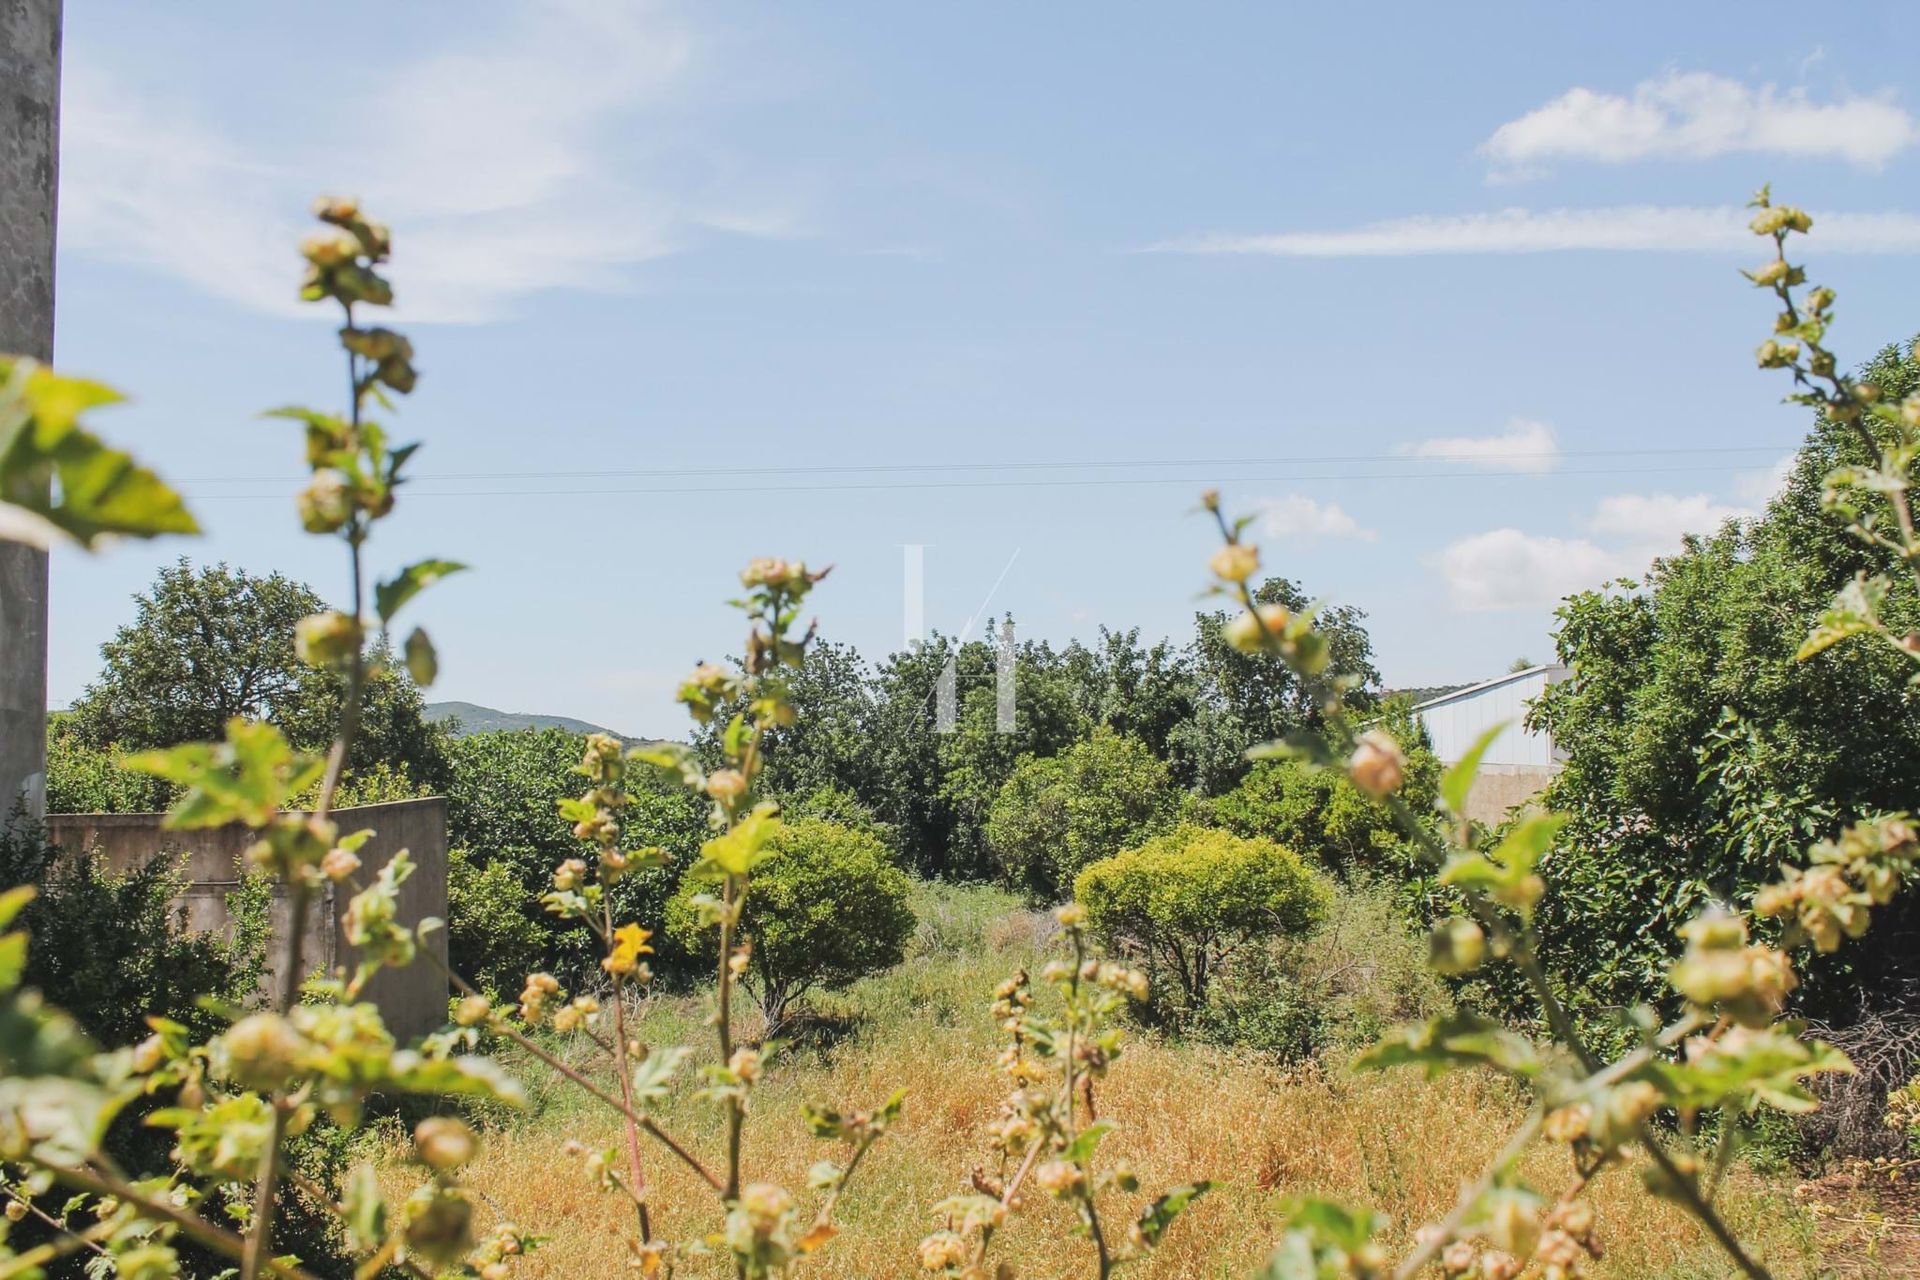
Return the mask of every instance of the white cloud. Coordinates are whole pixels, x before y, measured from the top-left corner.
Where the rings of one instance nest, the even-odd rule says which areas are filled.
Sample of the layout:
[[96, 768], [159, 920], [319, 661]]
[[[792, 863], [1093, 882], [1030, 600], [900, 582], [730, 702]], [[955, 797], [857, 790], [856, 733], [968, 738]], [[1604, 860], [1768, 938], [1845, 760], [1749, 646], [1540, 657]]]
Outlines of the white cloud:
[[1469, 612], [1551, 607], [1572, 592], [1598, 587], [1608, 580], [1631, 570], [1627, 558], [1587, 540], [1530, 535], [1514, 528], [1502, 528], [1460, 539], [1448, 545], [1439, 556], [1439, 567], [1454, 608]]
[[1357, 520], [1338, 505], [1295, 494], [1261, 500], [1254, 505], [1259, 513], [1260, 528], [1267, 536], [1309, 538], [1317, 537], [1348, 538], [1373, 541], [1375, 532], [1360, 525]]
[[228, 116], [217, 127], [195, 103], [94, 64], [70, 63], [63, 95], [62, 247], [156, 269], [240, 305], [275, 312], [294, 312], [295, 245], [310, 201], [321, 187], [362, 196], [370, 209], [396, 226], [396, 312], [403, 320], [470, 322], [497, 318], [528, 293], [553, 288], [618, 289], [633, 265], [673, 252], [702, 229], [753, 235], [789, 234], [793, 216], [745, 191], [716, 158], [637, 147], [626, 122], [672, 103], [691, 75], [693, 37], [651, 3], [540, 0], [495, 29], [463, 32], [447, 47], [399, 66], [379, 67], [371, 89], [314, 100], [308, 134], [282, 128], [271, 146], [247, 134], [252, 121]]
[[[1448, 254], [1511, 254], [1587, 250], [1632, 251], [1753, 252], [1756, 240], [1748, 228], [1751, 212], [1737, 207], [1638, 206], [1535, 210], [1521, 208], [1453, 215], [1419, 215], [1372, 222], [1350, 229], [1245, 235], [1213, 234], [1177, 239], [1150, 246], [1147, 251], [1201, 254], [1245, 254], [1302, 257], [1349, 257]], [[1821, 252], [1920, 253], [1920, 214], [1888, 212], [1818, 214], [1815, 218]]]
[[1552, 428], [1545, 423], [1524, 419], [1513, 419], [1502, 433], [1481, 437], [1441, 437], [1402, 446], [1399, 452], [1405, 455], [1465, 464], [1496, 470], [1524, 472], [1546, 472], [1559, 465], [1560, 449]]
[[1595, 535], [1626, 539], [1638, 546], [1650, 546], [1662, 551], [1675, 550], [1686, 534], [1713, 534], [1727, 519], [1751, 517], [1753, 511], [1724, 504], [1706, 494], [1624, 494], [1602, 498], [1586, 527]]
[[1686, 534], [1711, 535], [1728, 519], [1754, 517], [1755, 509], [1727, 504], [1707, 494], [1616, 494], [1601, 499], [1585, 522], [1586, 539], [1529, 534], [1514, 528], [1497, 529], [1456, 540], [1443, 549], [1437, 562], [1454, 608], [1465, 612], [1552, 607], [1571, 592], [1592, 589], [1618, 577], [1638, 577], [1654, 559], [1679, 552]]
[[1863, 168], [1877, 168], [1920, 140], [1920, 124], [1887, 93], [1871, 96], [1847, 95], [1828, 103], [1813, 102], [1802, 89], [1781, 91], [1769, 83], [1756, 88], [1712, 73], [1673, 73], [1637, 84], [1629, 97], [1577, 87], [1527, 114], [1500, 126], [1480, 148], [1500, 169], [1521, 170], [1560, 158], [1618, 163], [1651, 158], [1701, 159], [1736, 153], [1839, 159]]
[[1755, 508], [1763, 507], [1784, 489], [1798, 462], [1798, 454], [1788, 453], [1764, 470], [1749, 470], [1742, 473], [1735, 483], [1735, 492], [1742, 501]]

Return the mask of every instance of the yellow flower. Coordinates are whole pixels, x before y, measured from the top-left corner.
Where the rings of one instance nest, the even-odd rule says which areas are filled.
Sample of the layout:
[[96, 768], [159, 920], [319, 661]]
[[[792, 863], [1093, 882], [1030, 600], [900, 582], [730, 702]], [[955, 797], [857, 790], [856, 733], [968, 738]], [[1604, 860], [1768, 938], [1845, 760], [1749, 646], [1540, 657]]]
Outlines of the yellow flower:
[[638, 965], [640, 955], [652, 954], [653, 950], [646, 942], [652, 933], [636, 924], [626, 924], [617, 929], [614, 934], [615, 949], [603, 962], [603, 966], [610, 974], [623, 975], [633, 972]]

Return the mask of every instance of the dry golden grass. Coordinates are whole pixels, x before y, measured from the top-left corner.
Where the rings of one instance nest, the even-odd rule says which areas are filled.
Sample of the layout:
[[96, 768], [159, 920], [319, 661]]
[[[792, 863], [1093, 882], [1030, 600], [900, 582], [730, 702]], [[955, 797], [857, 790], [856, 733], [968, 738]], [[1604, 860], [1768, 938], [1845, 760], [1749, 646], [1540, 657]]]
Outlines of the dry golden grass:
[[[1136, 1037], [1099, 1094], [1101, 1114], [1120, 1126], [1102, 1147], [1102, 1159], [1126, 1156], [1149, 1189], [1209, 1176], [1219, 1184], [1178, 1222], [1155, 1257], [1127, 1271], [1138, 1278], [1242, 1277], [1266, 1255], [1287, 1197], [1309, 1193], [1372, 1206], [1392, 1218], [1391, 1245], [1405, 1245], [1413, 1226], [1445, 1215], [1464, 1180], [1476, 1175], [1523, 1112], [1517, 1097], [1499, 1081], [1462, 1074], [1430, 1082], [1411, 1071], [1356, 1075], [1337, 1070], [1278, 1071], [1233, 1054]], [[750, 1178], [804, 1188], [807, 1167], [830, 1152], [804, 1132], [796, 1108], [803, 1099], [857, 1105], [878, 1101], [897, 1085], [910, 1089], [904, 1120], [870, 1158], [842, 1206], [840, 1235], [800, 1271], [815, 1278], [915, 1275], [914, 1245], [933, 1225], [929, 1208], [955, 1190], [984, 1153], [983, 1132], [1004, 1091], [992, 1064], [1000, 1044], [984, 1009], [992, 982], [1031, 955], [1031, 932], [1013, 923], [960, 953], [917, 959], [834, 1002], [862, 1019], [836, 1046], [796, 1051], [756, 1091], [746, 1150]], [[566, 1278], [622, 1275], [633, 1210], [597, 1192], [560, 1146], [569, 1137], [611, 1149], [620, 1133], [610, 1114], [556, 1102], [490, 1136], [468, 1179], [502, 1217], [552, 1237], [519, 1274]], [[1702, 1232], [1676, 1209], [1644, 1196], [1631, 1172], [1605, 1175], [1591, 1192], [1608, 1252], [1595, 1274], [1607, 1277], [1708, 1277], [1729, 1272]], [[1816, 1274], [1810, 1228], [1782, 1190], [1741, 1174], [1725, 1193], [1734, 1221], [1783, 1277]], [[1015, 1260], [1023, 1278], [1090, 1275], [1090, 1251], [1053, 1205], [1037, 1205], [1000, 1235], [995, 1255]], [[654, 1147], [649, 1153], [657, 1230], [676, 1238], [699, 1237], [718, 1223], [710, 1193]], [[665, 1123], [709, 1159], [715, 1152], [711, 1108], [681, 1096], [666, 1110]], [[662, 1043], [700, 1034], [697, 1003], [659, 1002], [648, 1013], [644, 1034]], [[1528, 1175], [1543, 1190], [1565, 1185], [1565, 1152], [1543, 1147], [1528, 1159]], [[396, 1188], [407, 1174], [396, 1165], [388, 1169]]]

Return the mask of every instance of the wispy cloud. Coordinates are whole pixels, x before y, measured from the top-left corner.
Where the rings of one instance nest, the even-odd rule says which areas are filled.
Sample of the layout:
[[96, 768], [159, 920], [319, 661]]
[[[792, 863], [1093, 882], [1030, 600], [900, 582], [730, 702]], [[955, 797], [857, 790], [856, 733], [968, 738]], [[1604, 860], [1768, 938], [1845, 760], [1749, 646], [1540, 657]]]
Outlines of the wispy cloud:
[[1543, 472], [1553, 470], [1559, 463], [1561, 451], [1553, 430], [1548, 424], [1526, 419], [1515, 419], [1499, 434], [1477, 437], [1440, 437], [1402, 446], [1399, 451], [1403, 455], [1426, 458], [1498, 470], [1522, 472]]
[[1864, 168], [1877, 168], [1920, 141], [1920, 123], [1887, 92], [1870, 96], [1844, 95], [1830, 102], [1815, 102], [1800, 88], [1782, 91], [1770, 84], [1753, 87], [1712, 72], [1673, 73], [1637, 84], [1627, 96], [1577, 87], [1495, 130], [1481, 148], [1500, 172], [1513, 177], [1552, 161], [1572, 159], [1616, 163], [1655, 158], [1701, 159], [1736, 153], [1758, 153], [1803, 158], [1839, 159]]
[[1639, 576], [1655, 558], [1678, 552], [1687, 534], [1711, 535], [1729, 519], [1754, 517], [1754, 509], [1727, 504], [1707, 494], [1616, 494], [1601, 499], [1585, 522], [1586, 538], [1533, 534], [1509, 527], [1467, 536], [1446, 545], [1436, 562], [1454, 609], [1470, 612], [1552, 607], [1570, 593], [1597, 588], [1615, 578]]
[[1588, 529], [1597, 535], [1628, 539], [1663, 550], [1672, 548], [1686, 535], [1712, 533], [1729, 519], [1749, 517], [1755, 512], [1726, 504], [1706, 494], [1681, 495], [1658, 493], [1614, 495], [1601, 500], [1588, 523]]
[[[1403, 256], [1441, 254], [1515, 254], [1582, 250], [1645, 251], [1751, 252], [1755, 241], [1747, 225], [1751, 213], [1737, 207], [1639, 206], [1535, 210], [1520, 208], [1452, 215], [1421, 215], [1377, 221], [1346, 229], [1245, 235], [1209, 234], [1166, 241], [1149, 247], [1147, 251], [1201, 254], [1243, 254], [1306, 257]], [[1920, 253], [1920, 214], [1888, 212], [1815, 214], [1822, 252]]]
[[62, 236], [78, 252], [150, 267], [241, 305], [276, 312], [294, 310], [292, 246], [316, 182], [357, 195], [398, 227], [394, 275], [401, 313], [408, 321], [485, 321], [506, 313], [516, 300], [541, 289], [620, 289], [633, 265], [673, 252], [702, 230], [760, 236], [791, 234], [795, 219], [781, 204], [729, 185], [725, 165], [673, 162], [637, 146], [621, 127], [671, 103], [692, 74], [694, 35], [665, 9], [653, 4], [539, 0], [494, 29], [469, 30], [440, 51], [379, 71], [376, 90], [319, 98], [305, 144], [250, 135], [246, 119], [216, 123], [191, 99], [97, 65], [70, 65], [63, 105]]
[[1261, 500], [1255, 503], [1261, 530], [1270, 537], [1316, 538], [1350, 538], [1371, 542], [1377, 536], [1373, 530], [1364, 527], [1351, 515], [1335, 503], [1323, 502], [1304, 495], [1295, 494]]
[[1621, 554], [1585, 539], [1570, 539], [1528, 534], [1516, 528], [1500, 528], [1457, 540], [1442, 550], [1438, 564], [1454, 609], [1469, 612], [1551, 607], [1570, 593], [1594, 587], [1627, 571], [1628, 562]]

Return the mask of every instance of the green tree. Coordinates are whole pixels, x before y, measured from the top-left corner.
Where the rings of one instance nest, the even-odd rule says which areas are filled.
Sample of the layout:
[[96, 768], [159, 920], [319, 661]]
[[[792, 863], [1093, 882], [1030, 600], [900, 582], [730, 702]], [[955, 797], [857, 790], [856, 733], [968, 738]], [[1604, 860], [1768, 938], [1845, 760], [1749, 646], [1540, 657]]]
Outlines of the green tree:
[[1177, 804], [1166, 767], [1142, 742], [1101, 727], [1091, 737], [1051, 757], [1023, 756], [997, 795], [986, 828], [987, 838], [1007, 880], [1043, 900], [1054, 901], [1068, 893], [1079, 870], [1088, 864], [1140, 843], [1169, 824]]
[[[1237, 615], [1218, 610], [1196, 614], [1192, 661], [1196, 689], [1194, 713], [1173, 737], [1171, 751], [1179, 760], [1179, 772], [1205, 793], [1216, 794], [1233, 786], [1247, 769], [1244, 754], [1250, 746], [1284, 737], [1298, 730], [1319, 728], [1323, 720], [1321, 706], [1303, 681], [1277, 655], [1243, 651], [1228, 643], [1221, 630]], [[1351, 681], [1350, 707], [1363, 713], [1377, 702], [1380, 681], [1362, 609], [1341, 605], [1320, 610], [1316, 628], [1327, 644], [1330, 674]], [[1261, 605], [1280, 605], [1296, 615], [1312, 607], [1312, 601], [1295, 582], [1278, 577], [1265, 580], [1253, 594]]]
[[1086, 911], [1089, 924], [1117, 949], [1143, 957], [1155, 981], [1174, 990], [1183, 1016], [1204, 1006], [1210, 983], [1241, 949], [1260, 939], [1307, 932], [1325, 917], [1330, 903], [1329, 889], [1298, 855], [1269, 840], [1240, 837], [1218, 829], [1187, 825], [1084, 868], [1074, 882], [1074, 897]]
[[[1860, 572], [1889, 572], [1894, 585], [1882, 612], [1895, 633], [1920, 624], [1912, 580], [1886, 555], [1854, 539], [1821, 503], [1825, 477], [1838, 465], [1869, 462], [1856, 430], [1820, 417], [1784, 488], [1756, 521], [1732, 522], [1654, 564], [1640, 587], [1570, 597], [1559, 613], [1558, 652], [1577, 677], [1552, 687], [1532, 713], [1568, 757], [1543, 801], [1571, 817], [1548, 863], [1552, 890], [1541, 907], [1547, 962], [1590, 1005], [1609, 1008], [1658, 993], [1679, 925], [1713, 899], [1741, 906], [1807, 843], [1861, 817], [1920, 803], [1920, 690], [1910, 683], [1912, 663], [1891, 645], [1847, 643], [1796, 663], [1796, 651], [1836, 593]], [[1894, 905], [1866, 941], [1811, 963], [1802, 992], [1807, 1009], [1837, 1018], [1920, 977], [1919, 917], [1910, 899]], [[1893, 402], [1920, 388], [1920, 369], [1891, 346], [1860, 373]]]
[[[1385, 804], [1362, 791], [1343, 771], [1310, 768], [1290, 758], [1255, 762], [1233, 789], [1218, 797], [1197, 799], [1190, 808], [1191, 818], [1244, 836], [1265, 838], [1317, 857], [1325, 865], [1340, 870], [1406, 870], [1417, 863], [1408, 838]], [[1402, 700], [1388, 703], [1380, 723], [1406, 751], [1405, 778], [1398, 794], [1416, 814], [1433, 812], [1440, 770], [1421, 724]]]
[[[911, 881], [891, 860], [884, 845], [871, 833], [808, 818], [784, 824], [768, 846], [771, 856], [757, 868], [742, 910], [738, 934], [751, 944], [751, 957], [743, 980], [760, 1005], [772, 1035], [788, 1022], [799, 999], [815, 989], [834, 990], [901, 962], [916, 922], [910, 903]], [[690, 876], [667, 908], [668, 934], [691, 952], [709, 961], [715, 957], [715, 937], [699, 902], [707, 887]]]
[[[981, 641], [964, 643], [936, 634], [925, 646], [892, 655], [877, 671], [869, 742], [876, 759], [878, 795], [869, 803], [894, 830], [908, 863], [922, 874], [965, 879], [990, 879], [996, 870], [984, 829], [998, 792], [1023, 755], [1049, 756], [1085, 736], [1092, 729], [1074, 692], [1071, 670], [1063, 655], [1042, 642], [1022, 642], [1016, 656], [1014, 732], [998, 732], [994, 648]], [[956, 661], [956, 720], [952, 733], [938, 733], [936, 719], [939, 676], [949, 657]]]
[[[582, 846], [556, 806], [581, 790], [580, 762], [586, 737], [557, 728], [476, 733], [449, 742], [452, 780], [447, 792], [450, 847], [464, 851], [465, 870], [449, 886], [453, 894], [475, 893], [472, 902], [450, 903], [450, 946], [458, 955], [481, 951], [495, 935], [516, 937], [514, 966], [525, 963], [522, 924], [483, 920], [484, 915], [512, 909], [540, 935], [538, 963], [573, 979], [592, 975], [597, 964], [593, 939], [542, 909], [538, 898], [550, 888], [555, 867], [581, 854]], [[640, 776], [628, 784], [633, 802], [620, 818], [632, 845], [656, 845], [669, 850], [668, 867], [637, 871], [622, 878], [609, 892], [616, 914], [626, 919], [658, 920], [683, 871], [711, 833], [701, 804], [685, 793]], [[459, 922], [472, 921], [482, 932], [471, 933]], [[513, 967], [496, 961], [496, 977]], [[662, 966], [672, 966], [675, 956], [663, 956]], [[503, 876], [517, 889], [509, 893]]]
[[[135, 619], [102, 646], [102, 671], [72, 708], [70, 727], [78, 745], [115, 753], [223, 737], [228, 720], [238, 716], [273, 723], [297, 746], [318, 751], [329, 743], [346, 694], [343, 675], [298, 661], [293, 633], [300, 619], [325, 610], [324, 602], [308, 586], [275, 572], [260, 577], [222, 564], [197, 568], [184, 558], [160, 572], [150, 590], [135, 597]], [[441, 733], [425, 720], [422, 696], [381, 640], [373, 646], [356, 739], [347, 765], [362, 771], [381, 763], [401, 771], [415, 784], [437, 791], [449, 780]]]

